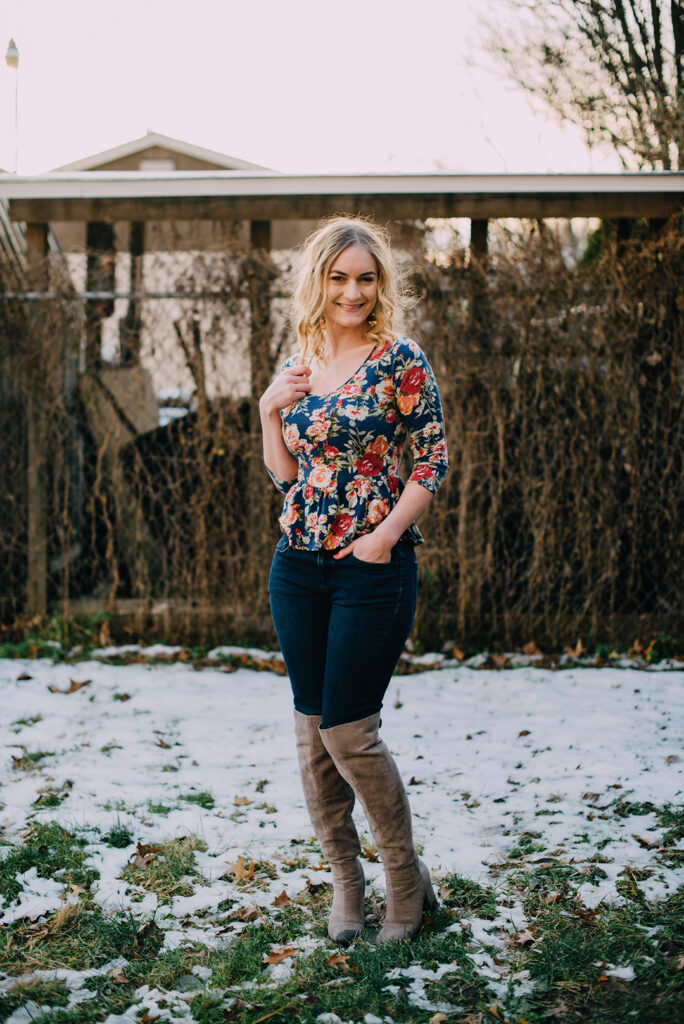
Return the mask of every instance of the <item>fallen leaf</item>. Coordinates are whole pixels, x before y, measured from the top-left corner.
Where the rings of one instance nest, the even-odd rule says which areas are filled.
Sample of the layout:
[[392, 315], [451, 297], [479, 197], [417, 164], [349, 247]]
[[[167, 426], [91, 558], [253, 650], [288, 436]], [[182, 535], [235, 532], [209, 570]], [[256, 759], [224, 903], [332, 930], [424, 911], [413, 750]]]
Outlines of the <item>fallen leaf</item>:
[[522, 653], [527, 656], [537, 656], [542, 654], [542, 653], [534, 641], [531, 641], [524, 645], [522, 649]]
[[273, 901], [273, 905], [279, 907], [286, 906], [290, 905], [292, 901], [284, 889]]
[[453, 653], [453, 657], [458, 660], [461, 661], [465, 660], [466, 656], [464, 652], [460, 649], [454, 645]]
[[123, 968], [119, 967], [109, 972], [109, 976], [111, 980], [117, 984], [129, 984], [132, 982], [123, 974]]
[[160, 1014], [153, 1016], [150, 1015], [146, 1009], [142, 1015], [142, 1016], [138, 1018], [140, 1024], [153, 1024], [153, 1022], [160, 1020], [162, 1015]]
[[70, 678], [70, 686], [66, 689], [61, 689], [53, 685], [49, 685], [48, 688], [50, 692], [55, 693], [68, 694], [76, 692], [82, 688], [91, 685], [92, 680], [77, 681]]
[[367, 845], [362, 845], [362, 856], [367, 860], [371, 862], [378, 862], [379, 858], [377, 852], [371, 847]]
[[493, 653], [491, 661], [492, 660], [495, 668], [500, 670], [506, 667], [508, 659], [506, 654]]
[[684, 969], [684, 956], [680, 956], [675, 962], [675, 968], [678, 972]]
[[298, 950], [292, 947], [281, 947], [281, 948], [270, 953], [262, 958], [262, 963], [269, 965], [274, 965], [279, 963], [283, 960], [295, 956]]
[[665, 757], [665, 762], [669, 764], [672, 763], [677, 763], [681, 761], [681, 757], [677, 755], [669, 755]]
[[610, 992], [621, 991], [626, 992], [630, 991], [629, 987], [623, 980], [603, 974], [598, 979], [596, 985], [604, 991]]
[[239, 806], [245, 806], [251, 804], [252, 801], [248, 798], [244, 796], [235, 796], [234, 801], [234, 805]]
[[646, 849], [653, 849], [658, 847], [658, 842], [653, 842], [637, 834], [632, 834], [633, 838], [638, 842], [640, 846]]
[[17, 681], [27, 681], [32, 679], [32, 676], [25, 672], [22, 672], [21, 674], [17, 676]]
[[170, 749], [171, 745], [166, 742], [160, 735], [157, 739], [156, 744], [159, 747], [165, 749]]
[[248, 923], [259, 919], [263, 916], [259, 907], [253, 904], [247, 907], [242, 907], [233, 911], [227, 916], [227, 920], [239, 920]]
[[498, 1011], [498, 1000], [494, 1000], [496, 1001], [488, 1008], [489, 1013], [490, 1013], [499, 1020], [504, 1020], [501, 1016]]
[[257, 784], [255, 788], [257, 793], [264, 793], [264, 787], [267, 785], [269, 780], [265, 779], [261, 779]]
[[594, 802], [598, 800], [601, 794], [590, 792], [589, 791], [582, 794], [582, 799], [585, 800]]
[[343, 953], [336, 953], [331, 955], [327, 961], [327, 965], [331, 967], [339, 967], [343, 970], [349, 971], [348, 960], [348, 955]]
[[416, 785], [422, 785], [424, 784], [422, 780], [417, 779], [413, 776], [412, 776], [409, 781], [409, 785], [415, 786]]
[[439, 1011], [429, 1018], [429, 1024], [443, 1024], [443, 1022], [447, 1020], [447, 1015]]
[[521, 737], [525, 736], [530, 735], [530, 730], [524, 729], [519, 732], [518, 736]]
[[517, 945], [524, 946], [532, 944], [535, 940], [531, 931], [529, 928], [522, 931], [514, 933], [511, 937]]
[[236, 862], [226, 862], [228, 866], [228, 873], [233, 875], [233, 880], [237, 882], [244, 879], [251, 880], [254, 876], [255, 867], [254, 862], [250, 862], [249, 866], [246, 865], [244, 858], [241, 854]]

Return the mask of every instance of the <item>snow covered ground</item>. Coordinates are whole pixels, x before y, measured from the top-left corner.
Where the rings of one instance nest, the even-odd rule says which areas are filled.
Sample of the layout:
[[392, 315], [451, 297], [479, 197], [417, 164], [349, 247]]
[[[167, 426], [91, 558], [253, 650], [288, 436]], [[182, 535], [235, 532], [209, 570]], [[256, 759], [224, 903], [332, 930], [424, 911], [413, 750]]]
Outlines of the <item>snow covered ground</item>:
[[[69, 665], [43, 660], [0, 660], [2, 768], [0, 802], [0, 857], [19, 841], [29, 822], [54, 820], [87, 833], [90, 864], [100, 872], [92, 894], [103, 907], [147, 917], [154, 911], [168, 948], [197, 940], [214, 949], [223, 940], [205, 914], [189, 927], [188, 918], [230, 896], [246, 905], [269, 905], [284, 890], [293, 898], [311, 882], [330, 879], [312, 857], [310, 866], [287, 870], [251, 891], [221, 876], [241, 857], [281, 864], [295, 840], [312, 836], [296, 771], [288, 679], [269, 671], [196, 669], [186, 663], [113, 665], [94, 660]], [[562, 863], [582, 864], [599, 851], [604, 877], [581, 885], [579, 893], [586, 907], [623, 899], [615, 885], [626, 867], [652, 871], [637, 883], [649, 901], [666, 896], [679, 884], [674, 869], [653, 854], [661, 839], [656, 814], [629, 814], [630, 805], [681, 803], [684, 760], [684, 672], [616, 668], [552, 670], [529, 667], [494, 672], [460, 665], [394, 678], [383, 712], [383, 733], [405, 777], [413, 811], [415, 838], [435, 876], [453, 872], [486, 885], [496, 884], [497, 871], [526, 832], [540, 833], [539, 844]], [[112, 849], [101, 837], [117, 825], [128, 829], [135, 843], [151, 844], [193, 834], [206, 841], [207, 851], [195, 853], [204, 882], [166, 906], [119, 877], [136, 848]], [[49, 912], [63, 905], [60, 885], [30, 870], [21, 879], [23, 890], [16, 901], [0, 906], [0, 924]], [[526, 925], [520, 908], [511, 907], [500, 927], [513, 931]], [[381, 864], [363, 862], [379, 893], [383, 887]], [[212, 794], [213, 806], [201, 807], [191, 799], [198, 794]], [[54, 806], [40, 806], [40, 792], [55, 794]], [[358, 810], [359, 828], [367, 834], [365, 819]], [[617, 802], [624, 801], [623, 814], [613, 813]]]

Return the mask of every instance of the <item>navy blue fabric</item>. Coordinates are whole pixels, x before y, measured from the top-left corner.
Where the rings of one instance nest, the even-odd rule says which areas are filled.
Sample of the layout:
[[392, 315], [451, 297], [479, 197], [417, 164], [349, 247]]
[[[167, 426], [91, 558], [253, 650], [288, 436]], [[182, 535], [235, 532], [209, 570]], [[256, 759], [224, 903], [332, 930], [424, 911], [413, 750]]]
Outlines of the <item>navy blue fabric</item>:
[[269, 591], [272, 615], [281, 649], [292, 686], [295, 708], [302, 714], [322, 716], [322, 727], [327, 728], [364, 718], [379, 711], [393, 672], [411, 628], [415, 612], [417, 589], [416, 558], [412, 543], [401, 541], [392, 549], [390, 563], [367, 563], [350, 554], [341, 560], [334, 560], [332, 551], [292, 549], [284, 535], [276, 547], [269, 578]]

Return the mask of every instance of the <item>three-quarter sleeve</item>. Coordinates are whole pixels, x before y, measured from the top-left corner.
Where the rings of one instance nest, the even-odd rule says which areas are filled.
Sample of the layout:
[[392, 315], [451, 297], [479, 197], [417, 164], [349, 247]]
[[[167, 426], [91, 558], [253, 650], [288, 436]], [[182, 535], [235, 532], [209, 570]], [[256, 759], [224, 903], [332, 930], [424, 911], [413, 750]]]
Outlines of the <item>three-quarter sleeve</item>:
[[274, 475], [272, 471], [266, 465], [265, 467], [266, 471], [271, 479], [277, 490], [281, 493], [285, 495], [288, 493], [291, 488], [297, 481], [296, 477], [288, 481], [284, 481]]
[[418, 483], [433, 493], [437, 491], [447, 473], [448, 459], [445, 427], [439, 393], [433, 371], [424, 353], [414, 341], [406, 340], [397, 351], [394, 367], [394, 383], [397, 408], [407, 430], [407, 438], [413, 460], [413, 468], [408, 481]]

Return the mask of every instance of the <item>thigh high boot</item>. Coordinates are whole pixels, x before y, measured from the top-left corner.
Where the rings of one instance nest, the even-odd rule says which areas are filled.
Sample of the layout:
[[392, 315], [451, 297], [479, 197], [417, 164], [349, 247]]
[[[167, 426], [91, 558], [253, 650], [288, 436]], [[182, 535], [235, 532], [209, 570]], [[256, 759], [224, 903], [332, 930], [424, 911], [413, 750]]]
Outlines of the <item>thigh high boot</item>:
[[340, 773], [322, 742], [319, 728], [322, 717], [304, 715], [294, 710], [295, 732], [300, 774], [308, 812], [322, 851], [331, 867], [333, 878], [333, 900], [327, 933], [336, 942], [346, 945], [362, 932], [364, 925], [364, 903], [365, 881], [360, 859], [360, 845], [352, 814], [355, 799], [353, 791]]
[[342, 775], [352, 788], [362, 804], [385, 870], [386, 882], [386, 918], [376, 941], [382, 943], [395, 939], [410, 938], [420, 926], [424, 909], [435, 904], [436, 900], [427, 868], [417, 856], [412, 839], [411, 816], [407, 795], [395, 763], [386, 745], [378, 736], [381, 715], [377, 713], [364, 719], [319, 731], [323, 742]]

